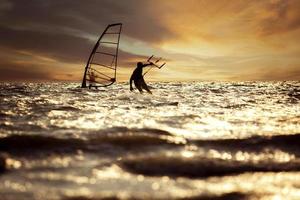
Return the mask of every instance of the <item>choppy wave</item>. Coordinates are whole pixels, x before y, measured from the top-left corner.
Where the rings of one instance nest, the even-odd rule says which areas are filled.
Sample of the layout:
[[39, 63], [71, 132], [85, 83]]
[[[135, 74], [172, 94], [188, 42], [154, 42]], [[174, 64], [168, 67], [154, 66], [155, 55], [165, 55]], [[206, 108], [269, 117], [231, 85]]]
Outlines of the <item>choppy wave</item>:
[[266, 136], [255, 136], [250, 138], [238, 139], [230, 139], [208, 140], [195, 140], [191, 142], [193, 143], [203, 147], [205, 146], [208, 147], [218, 147], [224, 149], [238, 150], [257, 151], [261, 151], [266, 148], [271, 147], [269, 148], [281, 149], [292, 152], [300, 156], [299, 147], [300, 134], [294, 134], [290, 135], [286, 135]]
[[[248, 199], [249, 195], [243, 193], [235, 192], [231, 192], [233, 193], [228, 193], [221, 195], [202, 195], [192, 196], [188, 196], [181, 198], [172, 198], [175, 200], [244, 200]], [[84, 197], [82, 196], [65, 198], [64, 200], [126, 200], [131, 199], [138, 200], [151, 199], [154, 197], [147, 196], [146, 198], [144, 194], [144, 197], [135, 197], [127, 198], [125, 197], [111, 196], [95, 198]], [[162, 200], [166, 200], [170, 198], [168, 198], [159, 198]]]
[[[187, 140], [162, 130], [154, 129], [129, 129], [125, 127], [116, 127], [109, 130], [90, 132], [83, 138], [65, 138], [49, 137], [38, 135], [13, 135], [6, 137], [0, 139], [0, 151], [6, 152], [12, 154], [46, 154], [50, 151], [68, 153], [80, 150], [88, 152], [93, 152], [102, 151], [104, 146], [108, 144], [121, 148], [144, 151], [145, 153], [150, 151], [145, 149], [149, 147], [154, 148], [164, 145], [173, 146], [181, 149], [186, 146], [195, 145], [199, 148], [210, 149], [228, 150], [232, 152], [238, 151], [253, 152], [251, 151], [259, 152], [267, 148], [276, 150], [281, 149], [299, 156], [299, 144], [300, 134], [292, 135], [285, 135], [269, 137], [257, 137], [245, 139], [209, 140]], [[188, 159], [175, 151], [171, 154], [159, 153], [133, 156], [129, 158], [122, 159], [118, 164], [126, 170], [135, 173], [150, 176], [170, 176], [175, 177], [180, 176], [192, 178], [199, 178], [215, 176], [224, 176], [249, 172], [272, 172], [295, 171], [300, 171], [300, 163], [298, 159], [287, 162], [280, 163], [275, 160], [271, 161], [270, 160], [255, 162], [251, 160], [245, 161], [229, 160], [217, 158], [211, 158], [196, 154]], [[155, 153], [155, 149], [149, 150]]]
[[131, 129], [124, 127], [115, 127], [110, 129], [95, 131], [90, 131], [82, 134], [82, 138], [70, 138], [39, 135], [8, 135], [10, 136], [0, 138], [0, 150], [4, 151], [16, 149], [16, 150], [23, 149], [43, 149], [60, 148], [62, 147], [67, 149], [80, 148], [85, 148], [90, 145], [99, 145], [107, 143], [122, 146], [132, 146], [132, 148], [148, 145], [160, 145], [164, 144], [173, 145], [196, 145], [203, 148], [217, 148], [233, 150], [262, 151], [261, 150], [268, 147], [272, 148], [281, 149], [298, 153], [300, 134], [268, 136], [257, 136], [249, 138], [239, 139], [200, 140], [191, 140], [171, 133], [164, 130], [147, 128], [137, 129], [135, 128]]
[[5, 172], [6, 168], [6, 157], [5, 156], [0, 154], [0, 174], [4, 172]]
[[120, 164], [122, 167], [131, 172], [139, 174], [143, 174], [149, 176], [163, 176], [180, 177], [199, 178], [203, 178], [221, 176], [226, 176], [250, 172], [275, 172], [300, 171], [300, 165], [299, 161], [286, 163], [270, 162], [272, 161], [264, 162], [247, 162], [237, 161], [218, 159], [211, 159], [203, 157], [199, 157], [187, 158], [180, 156], [156, 155], [158, 156], [145, 156], [145, 157], [123, 160]]
[[156, 145], [183, 145], [187, 142], [184, 138], [175, 136], [166, 131], [163, 130], [146, 128], [142, 129], [129, 129], [125, 127], [116, 127], [111, 129], [99, 131], [94, 131], [87, 133], [81, 138], [62, 138], [39, 135], [11, 135], [0, 139], [0, 151], [16, 152], [23, 153], [27, 151], [32, 152], [32, 150], [36, 150], [40, 152], [43, 150], [78, 150], [76, 149], [87, 150], [93, 149], [96, 147], [104, 144], [108, 144], [131, 148], [140, 148], [141, 146]]

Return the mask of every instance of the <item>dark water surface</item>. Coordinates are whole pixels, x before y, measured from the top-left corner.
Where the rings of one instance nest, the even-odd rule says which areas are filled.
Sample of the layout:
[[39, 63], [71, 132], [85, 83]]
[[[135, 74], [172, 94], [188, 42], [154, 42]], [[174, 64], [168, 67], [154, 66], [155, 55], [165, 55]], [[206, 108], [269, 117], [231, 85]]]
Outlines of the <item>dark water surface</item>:
[[228, 83], [198, 82], [196, 83], [152, 83], [154, 95], [130, 93], [126, 84], [117, 84], [111, 87], [97, 90], [80, 89], [76, 83], [18, 84], [0, 83], [0, 200], [55, 199], [71, 200], [80, 199], [167, 199], [262, 199], [266, 200], [289, 199], [300, 200], [300, 82], [234, 82]]

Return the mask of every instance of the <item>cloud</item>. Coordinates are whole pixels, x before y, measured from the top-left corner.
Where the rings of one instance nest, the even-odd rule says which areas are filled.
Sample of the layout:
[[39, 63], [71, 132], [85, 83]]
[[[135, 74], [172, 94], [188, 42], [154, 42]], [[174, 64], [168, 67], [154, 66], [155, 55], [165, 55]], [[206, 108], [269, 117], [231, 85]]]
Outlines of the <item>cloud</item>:
[[300, 79], [300, 71], [299, 67], [291, 66], [285, 66], [283, 67], [271, 67], [273, 68], [267, 67], [260, 67], [256, 72], [252, 71], [248, 71], [247, 73], [239, 73], [238, 75], [234, 74], [236, 75], [230, 77], [229, 80], [235, 80], [239, 81], [243, 80], [256, 81], [274, 81], [272, 80], [283, 81], [288, 80], [295, 81], [299, 81]]
[[[64, 0], [29, 0], [25, 3], [21, 0], [0, 0], [0, 51], [6, 49], [9, 54], [10, 59], [3, 58], [0, 62], [0, 70], [6, 66], [18, 68], [25, 70], [30, 74], [30, 68], [22, 68], [20, 63], [30, 64], [37, 67], [38, 71], [52, 74], [46, 78], [69, 78], [78, 79], [84, 65], [95, 42], [107, 24], [118, 22], [124, 22], [120, 54], [120, 72], [124, 78], [130, 75], [130, 71], [137, 61], [146, 60], [147, 56], [153, 54], [164, 57], [168, 62], [169, 72], [153, 73], [156, 79], [163, 78], [177, 79], [183, 75], [187, 79], [201, 79], [205, 78], [227, 79], [236, 75], [242, 77], [246, 69], [249, 74], [255, 73], [255, 70], [260, 70], [255, 66], [265, 66], [272, 71], [281, 65], [287, 69], [279, 68], [290, 73], [295, 73], [295, 76], [281, 76], [286, 78], [297, 77], [298, 70], [289, 70], [300, 66], [300, 61], [296, 59], [299, 55], [300, 29], [299, 0], [275, 0], [255, 1], [251, 0], [235, 1], [220, 0], [216, 1], [202, 0], [128, 0], [124, 1], [116, 0], [88, 0], [84, 1]], [[199, 67], [199, 74], [191, 73], [195, 67]], [[275, 79], [280, 79], [280, 74], [273, 73]], [[270, 65], [275, 56], [279, 61]], [[53, 68], [52, 72], [47, 71], [49, 67]]]
[[[140, 1], [116, 1], [106, 0], [98, 1], [94, 0], [84, 1], [72, 1], [68, 0], [58, 1], [47, 0], [43, 1], [33, 0], [28, 0], [26, 3], [17, 0], [5, 1], [5, 5], [11, 5], [1, 7], [7, 7], [5, 14], [1, 17], [0, 26], [0, 47], [13, 51], [26, 52], [32, 55], [26, 55], [32, 58], [32, 64], [38, 62], [37, 57], [43, 57], [55, 60], [57, 63], [48, 63], [63, 68], [67, 62], [75, 65], [80, 64], [84, 65], [94, 44], [105, 27], [108, 23], [119, 22], [123, 22], [125, 26], [123, 31], [124, 35], [137, 41], [141, 40], [147, 42], [162, 40], [163, 36], [168, 34], [162, 32], [166, 29], [156, 21], [155, 15], [150, 14], [146, 16], [143, 3]], [[123, 67], [135, 66], [137, 61], [145, 59], [145, 56], [137, 55], [136, 54], [120, 50], [120, 54], [119, 64]], [[20, 60], [20, 55], [10, 57], [12, 60], [16, 59]], [[12, 63], [10, 64], [15, 68], [21, 67]], [[0, 66], [4, 66], [3, 60]], [[144, 27], [145, 22], [148, 22]], [[155, 30], [155, 35], [152, 34]]]
[[114, 0], [88, 0], [84, 1], [62, 0], [45, 0], [41, 1], [37, 0], [28, 0], [25, 4], [19, 0], [12, 0], [11, 2], [14, 6], [4, 17], [2, 22], [0, 22], [3, 26], [12, 26], [17, 29], [29, 29], [40, 32], [68, 32], [71, 30], [77, 30], [88, 34], [92, 33], [97, 35], [104, 29], [107, 24], [119, 22], [124, 23], [124, 31], [127, 36], [145, 41], [159, 41], [173, 34], [160, 22], [155, 10], [151, 10], [147, 7], [154, 4], [149, 0], [144, 1], [134, 0], [128, 0], [124, 1]]
[[[12, 49], [20, 51], [32, 52], [30, 53], [40, 55], [47, 57], [52, 58], [58, 61], [70, 63], [85, 63], [96, 41], [91, 41], [85, 38], [63, 34], [44, 33], [26, 30], [16, 30], [0, 27], [0, 46], [3, 48]], [[125, 62], [123, 63], [128, 63], [128, 59], [136, 57], [143, 58], [143, 56], [139, 56], [120, 50], [120, 55]]]
[[23, 64], [19, 64], [15, 63], [14, 64], [10, 63], [1, 63], [1, 67], [0, 80], [3, 81], [25, 81], [23, 80], [32, 81], [52, 80], [55, 78], [45, 71], [40, 69], [40, 66], [36, 66], [32, 65], [24, 66]]
[[0, 46], [17, 50], [27, 51], [56, 59], [67, 62], [72, 62], [74, 63], [83, 62], [83, 58], [88, 56], [87, 55], [91, 47], [89, 40], [78, 37], [62, 34], [44, 33], [26, 30], [16, 30], [0, 27]]
[[284, 67], [280, 67], [282, 68], [277, 67], [273, 68], [265, 68], [265, 70], [259, 77], [260, 80], [282, 80], [280, 81], [289, 80], [299, 81], [300, 79], [300, 71], [299, 67], [291, 66], [288, 66]]
[[253, 39], [255, 40], [268, 37], [274, 35], [287, 33], [299, 29], [300, 25], [300, 2], [296, 0], [275, 0], [255, 1], [251, 0], [235, 1], [230, 1], [222, 0], [214, 1], [202, 0], [204, 1], [194, 0], [184, 1], [185, 3], [181, 0], [175, 0], [171, 1], [162, 1], [160, 7], [161, 13], [164, 9], [169, 11], [167, 13], [162, 15], [161, 18], [165, 25], [178, 37], [169, 37], [176, 43], [179, 39], [183, 42], [197, 43], [199, 46], [205, 42], [212, 44], [221, 45], [223, 44], [228, 45], [241, 41], [249, 41]]
[[13, 5], [10, 1], [6, 0], [0, 0], [0, 16], [2, 15], [7, 11], [11, 9], [12, 9]]

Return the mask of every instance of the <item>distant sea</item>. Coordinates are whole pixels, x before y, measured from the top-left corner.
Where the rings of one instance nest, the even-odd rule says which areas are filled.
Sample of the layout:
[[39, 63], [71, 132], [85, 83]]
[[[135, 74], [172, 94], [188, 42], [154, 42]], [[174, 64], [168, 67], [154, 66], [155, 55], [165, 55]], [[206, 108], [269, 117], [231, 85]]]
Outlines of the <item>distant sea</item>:
[[224, 200], [249, 199], [276, 200], [283, 199], [300, 200], [300, 82], [195, 82], [189, 83], [172, 82], [168, 83], [150, 83], [153, 95], [130, 92], [128, 84], [116, 84], [108, 88], [90, 89], [81, 89], [78, 83], [0, 83], [0, 200], [57, 200], [136, 199], [195, 199], [206, 200], [211, 199]]

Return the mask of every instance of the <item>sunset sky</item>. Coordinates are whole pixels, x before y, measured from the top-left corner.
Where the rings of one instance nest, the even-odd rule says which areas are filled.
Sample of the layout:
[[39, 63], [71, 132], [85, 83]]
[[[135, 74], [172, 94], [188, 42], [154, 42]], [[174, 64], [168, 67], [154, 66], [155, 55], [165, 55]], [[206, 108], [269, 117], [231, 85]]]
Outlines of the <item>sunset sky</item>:
[[146, 79], [158, 81], [224, 80], [300, 80], [300, 0], [294, 0], [25, 0], [0, 0], [0, 81], [43, 81], [68, 80], [77, 81], [81, 80], [86, 61], [93, 46], [107, 24], [123, 22], [123, 29], [121, 40], [118, 76], [119, 81], [127, 81], [138, 60], [144, 61], [146, 57], [154, 54], [167, 60], [167, 65], [162, 70], [154, 70]]

